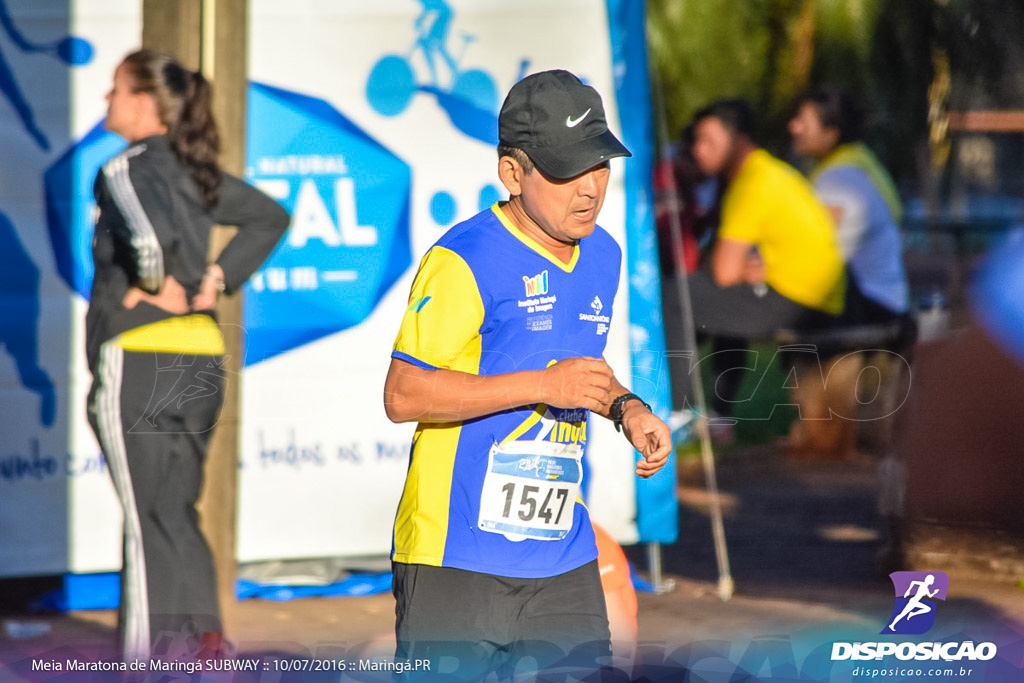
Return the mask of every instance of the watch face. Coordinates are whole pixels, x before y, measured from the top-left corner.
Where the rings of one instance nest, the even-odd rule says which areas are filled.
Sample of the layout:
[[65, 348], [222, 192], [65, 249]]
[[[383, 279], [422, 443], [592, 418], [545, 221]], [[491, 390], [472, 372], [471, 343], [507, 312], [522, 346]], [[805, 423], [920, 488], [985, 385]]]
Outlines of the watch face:
[[613, 418], [616, 422], [621, 422], [625, 402], [634, 397], [634, 395], [627, 393], [616, 398], [613, 402], [611, 411], [610, 411]]
[[632, 393], [627, 393], [616, 398], [613, 402], [609, 412], [612, 419], [617, 423], [621, 423], [623, 416], [624, 406], [627, 401], [632, 400], [637, 400], [650, 410], [650, 406], [638, 396]]

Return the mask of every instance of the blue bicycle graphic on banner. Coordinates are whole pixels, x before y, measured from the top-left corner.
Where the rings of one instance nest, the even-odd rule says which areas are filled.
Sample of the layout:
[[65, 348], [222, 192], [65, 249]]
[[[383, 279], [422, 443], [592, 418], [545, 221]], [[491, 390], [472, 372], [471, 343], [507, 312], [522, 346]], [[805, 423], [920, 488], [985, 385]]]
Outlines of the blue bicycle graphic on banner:
[[[24, 54], [39, 53], [48, 55], [70, 66], [77, 66], [89, 63], [93, 55], [93, 47], [87, 40], [74, 36], [66, 36], [53, 42], [37, 43], [28, 39], [17, 26], [9, 10], [5, 1], [0, 1], [0, 24], [11, 42]], [[49, 139], [36, 123], [33, 110], [20, 88], [11, 67], [2, 51], [0, 51], [0, 90], [14, 109], [27, 132], [42, 150], [48, 151], [50, 147]]]
[[[48, 427], [54, 424], [57, 412], [58, 392], [53, 380], [40, 362], [40, 288], [41, 271], [24, 245], [14, 222], [7, 212], [12, 209], [5, 207], [0, 213], [0, 347], [12, 357], [19, 380], [25, 389], [38, 394], [40, 401], [39, 415], [41, 424]], [[51, 41], [35, 42], [22, 32], [6, 1], [0, 0], [0, 35], [6, 35], [6, 42], [23, 54], [42, 54], [69, 67], [84, 65], [92, 60], [94, 51], [91, 42], [70, 34]], [[0, 94], [13, 111], [25, 132], [39, 150], [47, 153], [51, 147], [50, 139], [36, 119], [34, 106], [20, 84], [29, 79], [39, 79], [40, 71], [19, 74], [5, 52], [5, 48], [0, 48]], [[18, 169], [6, 168], [5, 173], [18, 174]], [[46, 101], [48, 107], [57, 107], [56, 101]], [[34, 67], [26, 64], [19, 68], [30, 69]]]
[[[366, 88], [367, 100], [373, 109], [384, 116], [396, 116], [404, 112], [418, 91], [433, 95], [452, 123], [462, 133], [488, 144], [497, 143], [498, 90], [494, 78], [480, 68], [463, 69], [461, 63], [475, 35], [461, 33], [462, 42], [456, 57], [448, 48], [448, 39], [454, 13], [444, 0], [421, 0], [424, 9], [415, 21], [416, 37], [412, 45], [405, 53], [385, 55], [375, 64], [368, 77]], [[412, 62], [417, 53], [421, 53], [431, 74], [427, 83], [419, 83]], [[529, 61], [522, 60], [519, 79], [525, 72]], [[447, 78], [442, 77], [442, 65], [446, 68]]]

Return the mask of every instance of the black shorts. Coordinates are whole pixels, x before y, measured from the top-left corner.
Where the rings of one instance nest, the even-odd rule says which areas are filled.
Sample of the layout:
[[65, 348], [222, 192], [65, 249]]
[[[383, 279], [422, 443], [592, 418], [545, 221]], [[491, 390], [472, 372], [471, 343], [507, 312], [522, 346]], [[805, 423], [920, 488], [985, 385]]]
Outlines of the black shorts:
[[504, 677], [542, 669], [592, 670], [610, 662], [610, 632], [597, 562], [592, 562], [566, 573], [541, 579], [520, 579], [449, 568], [393, 563], [393, 592], [396, 599], [396, 661], [430, 660], [430, 670], [450, 680], [479, 680], [492, 670]]

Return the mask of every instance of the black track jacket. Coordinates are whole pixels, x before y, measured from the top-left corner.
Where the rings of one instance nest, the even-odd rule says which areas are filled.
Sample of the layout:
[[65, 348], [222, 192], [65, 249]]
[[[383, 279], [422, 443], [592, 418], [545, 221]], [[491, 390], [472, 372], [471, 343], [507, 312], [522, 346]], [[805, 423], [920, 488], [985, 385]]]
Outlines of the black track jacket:
[[97, 210], [93, 242], [94, 278], [86, 323], [86, 345], [90, 370], [96, 367], [100, 345], [126, 331], [173, 315], [143, 301], [129, 311], [120, 303], [132, 285], [157, 294], [166, 276], [171, 275], [182, 284], [190, 301], [197, 292], [208, 263], [209, 236], [213, 225], [233, 225], [240, 229], [216, 260], [224, 272], [227, 294], [241, 286], [271, 253], [289, 224], [289, 215], [273, 200], [233, 175], [225, 173], [218, 203], [208, 211], [203, 207], [196, 184], [171, 151], [166, 135], [156, 135], [140, 140], [104, 164], [96, 178], [94, 188]]

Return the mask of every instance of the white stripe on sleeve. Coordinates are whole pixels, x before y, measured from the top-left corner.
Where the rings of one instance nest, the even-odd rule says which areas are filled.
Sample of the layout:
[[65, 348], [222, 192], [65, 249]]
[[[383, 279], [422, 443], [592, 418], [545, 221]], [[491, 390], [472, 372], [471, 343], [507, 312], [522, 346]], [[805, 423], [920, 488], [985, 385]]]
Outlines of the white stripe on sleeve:
[[125, 220], [131, 234], [131, 245], [135, 251], [140, 287], [151, 292], [158, 292], [164, 279], [163, 253], [154, 228], [140, 202], [130, 179], [128, 159], [146, 150], [144, 146], [132, 148], [114, 157], [102, 167], [113, 199]]

